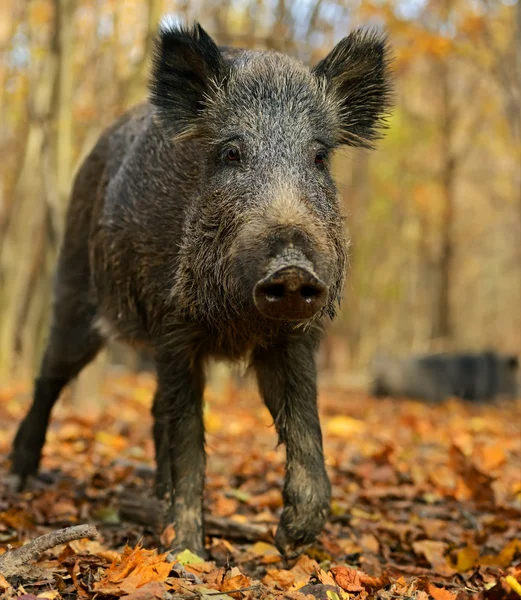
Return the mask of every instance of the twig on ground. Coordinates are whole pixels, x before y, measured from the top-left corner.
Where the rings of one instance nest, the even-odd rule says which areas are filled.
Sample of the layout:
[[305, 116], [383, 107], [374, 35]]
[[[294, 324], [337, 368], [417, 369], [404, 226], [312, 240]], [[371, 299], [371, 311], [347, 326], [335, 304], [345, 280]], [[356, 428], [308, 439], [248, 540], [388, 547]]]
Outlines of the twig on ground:
[[255, 523], [239, 522], [231, 518], [209, 515], [205, 515], [205, 520], [206, 530], [209, 535], [226, 538], [244, 540], [252, 542], [259, 541], [273, 542], [273, 537], [268, 526]]
[[75, 540], [86, 538], [95, 539], [98, 535], [96, 528], [92, 525], [84, 524], [65, 528], [46, 534], [32, 540], [20, 548], [7, 552], [0, 557], [0, 573], [6, 578], [14, 576], [28, 576], [31, 571], [31, 566], [27, 564], [33, 560], [37, 559], [42, 553], [56, 546]]
[[[143, 496], [139, 494], [127, 492], [119, 497], [119, 510], [121, 518], [136, 523], [146, 525], [156, 530], [164, 528], [167, 524], [166, 516], [168, 513], [165, 503], [156, 498]], [[214, 516], [206, 513], [205, 518], [206, 531], [208, 535], [252, 542], [259, 541], [273, 542], [273, 536], [268, 526], [263, 524], [239, 522], [231, 518]]]

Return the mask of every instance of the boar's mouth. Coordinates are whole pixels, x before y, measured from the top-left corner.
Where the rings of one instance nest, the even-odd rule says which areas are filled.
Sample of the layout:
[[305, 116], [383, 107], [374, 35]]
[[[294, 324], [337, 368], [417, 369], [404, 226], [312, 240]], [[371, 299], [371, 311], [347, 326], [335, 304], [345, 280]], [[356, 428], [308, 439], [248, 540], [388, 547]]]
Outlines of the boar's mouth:
[[323, 309], [328, 299], [328, 286], [310, 269], [297, 265], [287, 265], [274, 270], [255, 285], [253, 292], [253, 297], [256, 308], [260, 313], [268, 318], [287, 321], [300, 321], [310, 319]]

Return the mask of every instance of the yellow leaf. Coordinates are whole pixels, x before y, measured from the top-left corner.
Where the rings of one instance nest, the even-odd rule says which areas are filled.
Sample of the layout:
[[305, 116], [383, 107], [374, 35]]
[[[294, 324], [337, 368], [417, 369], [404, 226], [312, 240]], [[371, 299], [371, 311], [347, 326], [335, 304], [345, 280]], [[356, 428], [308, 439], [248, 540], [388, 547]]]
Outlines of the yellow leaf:
[[176, 556], [176, 560], [184, 566], [192, 564], [197, 564], [205, 562], [204, 560], [194, 553], [187, 549], [185, 549]]
[[521, 598], [521, 584], [511, 575], [505, 576], [505, 580], [514, 592], [516, 592]]
[[498, 555], [484, 555], [479, 560], [479, 564], [483, 566], [498, 566], [504, 568], [510, 566], [516, 553], [517, 552], [521, 552], [521, 539], [514, 539], [509, 542], [501, 551]]
[[479, 558], [479, 550], [474, 546], [467, 546], [459, 550], [456, 554], [457, 558], [454, 567], [456, 571], [461, 572], [467, 571], [476, 566], [477, 562]]
[[39, 598], [47, 600], [55, 600], [61, 598], [61, 597], [58, 591], [49, 590], [38, 594], [37, 598]]
[[333, 417], [326, 422], [325, 428], [328, 434], [340, 437], [348, 436], [354, 433], [364, 432], [368, 426], [363, 421], [343, 415], [339, 415]]
[[251, 546], [251, 551], [260, 556], [275, 555], [280, 555], [280, 554], [276, 547], [271, 544], [261, 541], [259, 541]]

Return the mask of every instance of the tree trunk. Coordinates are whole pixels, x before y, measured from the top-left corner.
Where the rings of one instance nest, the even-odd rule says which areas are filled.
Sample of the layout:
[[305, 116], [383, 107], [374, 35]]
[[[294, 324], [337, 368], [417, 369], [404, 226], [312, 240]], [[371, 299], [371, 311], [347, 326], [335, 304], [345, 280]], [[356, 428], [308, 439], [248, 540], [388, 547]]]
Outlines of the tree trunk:
[[441, 58], [439, 64], [439, 84], [441, 88], [441, 112], [440, 117], [441, 127], [440, 154], [442, 163], [440, 176], [442, 191], [442, 203], [440, 229], [440, 244], [438, 286], [433, 325], [433, 339], [444, 346], [450, 345], [453, 337], [453, 319], [451, 301], [453, 278], [455, 201], [456, 165], [453, 153], [454, 115], [452, 108], [451, 98], [449, 58]]

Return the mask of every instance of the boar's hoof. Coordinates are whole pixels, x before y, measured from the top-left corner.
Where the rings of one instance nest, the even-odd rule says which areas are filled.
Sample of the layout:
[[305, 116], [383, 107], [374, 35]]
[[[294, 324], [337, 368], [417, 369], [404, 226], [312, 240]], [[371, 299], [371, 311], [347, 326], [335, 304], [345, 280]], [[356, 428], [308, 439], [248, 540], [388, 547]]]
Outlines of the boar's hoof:
[[254, 289], [254, 301], [257, 308], [264, 316], [275, 319], [293, 321], [299, 321], [311, 318], [325, 306], [328, 295], [328, 288], [316, 275], [304, 268], [295, 266], [286, 266], [277, 270], [258, 282]]
[[292, 507], [286, 507], [283, 512], [275, 537], [275, 544], [278, 550], [287, 558], [294, 558], [300, 555], [307, 547], [313, 543], [323, 527], [327, 517], [328, 509], [319, 509], [306, 515], [297, 515], [295, 511]]
[[12, 492], [17, 493], [27, 490], [36, 490], [45, 489], [56, 483], [55, 479], [51, 474], [39, 472], [37, 475], [22, 476], [16, 473], [9, 473], [4, 480], [7, 488]]

